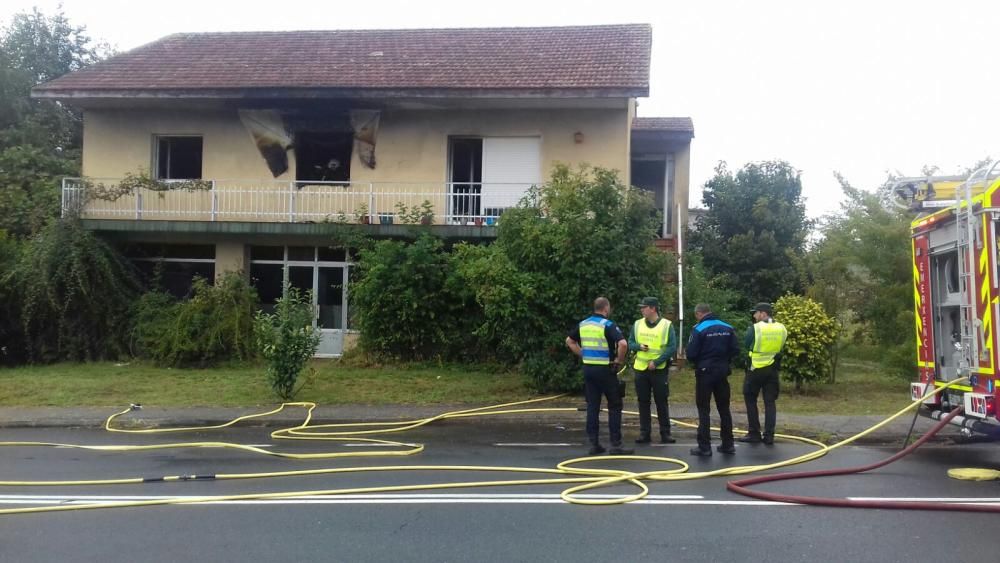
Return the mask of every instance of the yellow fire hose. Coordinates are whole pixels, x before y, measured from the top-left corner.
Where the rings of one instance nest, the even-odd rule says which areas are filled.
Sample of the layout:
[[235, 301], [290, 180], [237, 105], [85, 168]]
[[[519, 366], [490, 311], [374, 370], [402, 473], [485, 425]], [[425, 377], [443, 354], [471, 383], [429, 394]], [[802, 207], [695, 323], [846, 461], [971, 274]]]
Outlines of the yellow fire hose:
[[[688, 464], [676, 458], [643, 455], [582, 457], [566, 460], [551, 468], [456, 465], [407, 465], [342, 467], [251, 473], [230, 473], [61, 481], [0, 481], [0, 486], [16, 487], [133, 484], [198, 480], [226, 480], [372, 472], [421, 471], [445, 471], [542, 474], [558, 477], [492, 481], [462, 481], [458, 482], [193, 497], [162, 498], [150, 500], [1, 509], [0, 515], [6, 515], [108, 508], [332, 495], [362, 494], [461, 488], [560, 484], [569, 486], [560, 496], [569, 503], [589, 505], [621, 504], [641, 499], [650, 492], [644, 481], [670, 481], [698, 479], [717, 476], [743, 475], [812, 461], [874, 432], [915, 408], [925, 399], [967, 380], [962, 378], [936, 389], [870, 428], [834, 445], [829, 445], [801, 436], [776, 434], [777, 438], [813, 445], [819, 449], [796, 457], [768, 464], [736, 466], [709, 471], [689, 472]], [[512, 408], [556, 399], [564, 395], [448, 412], [421, 419], [397, 422], [374, 422], [310, 425], [315, 403], [306, 402], [285, 403], [270, 411], [239, 417], [227, 423], [211, 426], [153, 429], [125, 429], [112, 427], [113, 421], [137, 408], [132, 407], [109, 416], [104, 425], [107, 431], [132, 434], [153, 434], [211, 430], [229, 427], [243, 421], [271, 416], [289, 407], [304, 407], [307, 413], [300, 425], [271, 432], [271, 438], [289, 440], [361, 441], [398, 448], [391, 450], [359, 452], [327, 452], [302, 454], [269, 451], [256, 447], [225, 442], [181, 442], [151, 445], [85, 445], [44, 442], [0, 442], [0, 447], [49, 446], [101, 451], [127, 452], [185, 448], [225, 448], [290, 459], [325, 459], [355, 457], [408, 456], [422, 452], [425, 446], [361, 436], [402, 432], [443, 420], [455, 418], [548, 412], [577, 412], [576, 408]], [[645, 461], [661, 463], [676, 467], [640, 472], [609, 468], [579, 467], [583, 464], [610, 460]], [[586, 498], [575, 495], [591, 490], [622, 483], [631, 484], [639, 490], [635, 493], [611, 498]], [[695, 424], [672, 420], [679, 426], [697, 428]]]

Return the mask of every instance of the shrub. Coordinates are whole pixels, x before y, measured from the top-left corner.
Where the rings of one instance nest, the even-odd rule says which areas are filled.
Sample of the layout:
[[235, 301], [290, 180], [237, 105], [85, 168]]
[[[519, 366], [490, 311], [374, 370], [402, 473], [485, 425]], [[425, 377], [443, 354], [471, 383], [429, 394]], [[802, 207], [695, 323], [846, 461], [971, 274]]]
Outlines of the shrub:
[[262, 311], [258, 313], [254, 321], [254, 331], [258, 348], [261, 355], [268, 363], [266, 373], [274, 392], [283, 400], [291, 399], [301, 387], [296, 387], [299, 374], [315, 353], [320, 341], [320, 332], [313, 327], [313, 310], [311, 294], [286, 285], [284, 297], [278, 299], [274, 313], [268, 314]]
[[220, 277], [214, 286], [201, 278], [195, 278], [191, 299], [178, 301], [168, 294], [157, 291], [146, 293], [137, 301], [133, 309], [133, 351], [137, 356], [150, 359], [160, 365], [179, 366], [191, 365], [204, 366], [232, 360], [246, 360], [254, 357], [253, 322], [258, 302], [256, 290], [239, 273], [231, 272]]
[[469, 344], [473, 329], [469, 323], [469, 307], [475, 305], [467, 291], [453, 276], [453, 261], [441, 240], [428, 233], [421, 233], [414, 242], [380, 241], [360, 251], [356, 278], [351, 289], [355, 326], [361, 331], [360, 344], [365, 350], [379, 356], [417, 360], [439, 357], [469, 357]]
[[653, 242], [659, 220], [649, 194], [621, 183], [614, 171], [584, 167], [574, 170], [558, 165], [547, 184], [533, 189], [516, 208], [506, 211], [499, 223], [497, 242], [490, 248], [466, 252], [460, 268], [484, 313], [477, 332], [486, 348], [496, 350], [501, 360], [522, 364], [539, 390], [579, 390], [579, 376], [569, 376], [560, 358], [567, 358], [567, 365], [574, 365], [572, 356], [563, 345], [567, 331], [591, 312], [594, 298], [604, 295], [612, 302], [614, 319], [627, 328], [639, 315], [636, 305], [644, 295], [666, 298], [665, 279], [671, 262], [668, 256], [655, 248]]
[[12, 270], [1, 277], [16, 301], [26, 356], [30, 361], [82, 361], [117, 357], [125, 353], [130, 304], [141, 291], [134, 268], [112, 247], [96, 235], [84, 229], [74, 220], [61, 220], [52, 222], [25, 244]]
[[788, 335], [781, 361], [781, 367], [785, 377], [795, 382], [795, 390], [800, 390], [804, 382], [813, 382], [825, 379], [830, 366], [829, 357], [837, 336], [837, 325], [834, 319], [827, 315], [818, 303], [806, 297], [788, 294], [780, 298], [775, 304], [775, 319], [786, 326]]

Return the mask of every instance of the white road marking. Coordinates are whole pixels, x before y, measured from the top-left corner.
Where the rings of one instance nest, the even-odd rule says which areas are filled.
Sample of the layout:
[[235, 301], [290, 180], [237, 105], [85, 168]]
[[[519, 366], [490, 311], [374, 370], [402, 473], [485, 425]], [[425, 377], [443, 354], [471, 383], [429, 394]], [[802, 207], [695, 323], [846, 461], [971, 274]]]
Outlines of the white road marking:
[[[271, 499], [225, 500], [207, 501], [196, 504], [233, 505], [314, 504], [529, 504], [566, 504], [557, 493], [542, 494], [520, 493], [496, 494], [427, 494], [415, 493], [411, 494], [382, 494], [318, 495]], [[72, 505], [151, 501], [169, 499], [197, 499], [203, 496], [127, 496], [86, 495], [0, 495], [0, 505]], [[797, 504], [771, 501], [706, 499], [699, 495], [649, 495], [643, 499], [629, 504], [650, 505], [726, 506], [801, 506]], [[849, 500], [933, 502], [943, 502], [969, 504], [1000, 504], [1000, 499], [994, 498], [849, 497]], [[576, 497], [583, 499], [616, 499], [619, 495], [601, 494], [583, 494]]]
[[578, 446], [582, 448], [585, 447], [580, 444], [568, 443], [516, 443], [494, 443], [493, 446], [508, 447], [557, 447]]

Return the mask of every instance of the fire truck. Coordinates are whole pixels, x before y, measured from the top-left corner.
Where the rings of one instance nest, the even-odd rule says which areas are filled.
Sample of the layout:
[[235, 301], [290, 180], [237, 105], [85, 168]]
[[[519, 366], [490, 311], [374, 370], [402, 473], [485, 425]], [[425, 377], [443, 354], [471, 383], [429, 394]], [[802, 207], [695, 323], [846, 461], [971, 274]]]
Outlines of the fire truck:
[[911, 383], [911, 398], [916, 400], [926, 396], [926, 392], [958, 378], [968, 378], [967, 382], [955, 385], [923, 401], [919, 412], [937, 420], [957, 406], [965, 406], [964, 414], [951, 420], [967, 435], [980, 434], [1000, 435], [997, 405], [1000, 401], [1000, 299], [997, 234], [1000, 217], [1000, 160], [963, 177], [901, 178], [894, 183], [893, 191], [899, 201], [904, 201], [917, 215], [911, 224], [911, 229], [918, 381]]

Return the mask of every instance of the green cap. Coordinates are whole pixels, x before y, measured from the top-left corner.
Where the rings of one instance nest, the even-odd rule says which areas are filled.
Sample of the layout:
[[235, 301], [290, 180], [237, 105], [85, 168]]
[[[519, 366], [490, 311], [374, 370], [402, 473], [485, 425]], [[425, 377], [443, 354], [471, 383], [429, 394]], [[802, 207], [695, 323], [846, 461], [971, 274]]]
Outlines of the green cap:
[[644, 297], [638, 307], [653, 307], [658, 310], [660, 305], [658, 299], [654, 297]]

